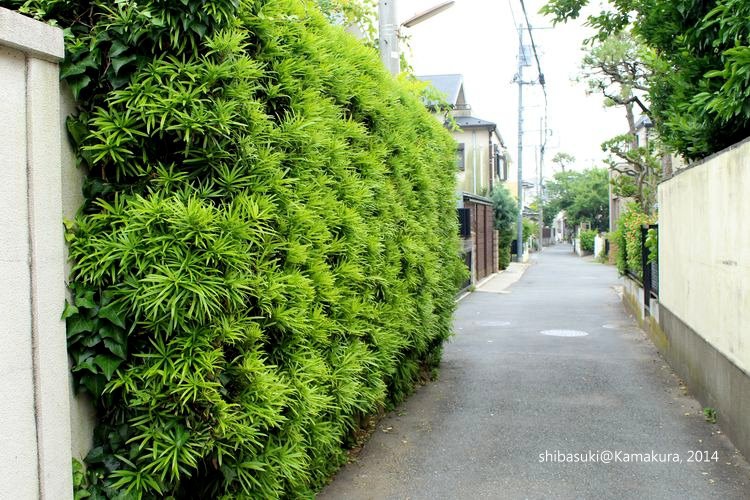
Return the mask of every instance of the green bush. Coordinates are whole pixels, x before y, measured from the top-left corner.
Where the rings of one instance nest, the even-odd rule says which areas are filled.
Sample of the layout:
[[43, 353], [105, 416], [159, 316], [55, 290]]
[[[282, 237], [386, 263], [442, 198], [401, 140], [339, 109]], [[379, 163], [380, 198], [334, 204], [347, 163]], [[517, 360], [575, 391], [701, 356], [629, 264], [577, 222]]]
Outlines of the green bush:
[[643, 273], [641, 249], [643, 244], [641, 234], [641, 226], [654, 223], [656, 220], [656, 216], [643, 213], [637, 204], [630, 204], [626, 212], [622, 214], [618, 222], [618, 256], [617, 260], [618, 270], [621, 274], [625, 274], [626, 270], [632, 272], [638, 279], [642, 280]]
[[595, 239], [598, 233], [594, 230], [584, 230], [579, 233], [581, 250], [587, 252], [594, 252], [595, 246]]
[[498, 230], [498, 242], [499, 250], [498, 255], [499, 265], [499, 269], [502, 270], [506, 269], [511, 261], [511, 244], [515, 237], [513, 231], [508, 229]]
[[66, 30], [67, 58], [61, 74], [78, 96], [79, 113], [69, 124], [80, 164], [88, 171], [84, 207], [68, 227], [74, 300], [65, 310], [76, 385], [94, 395], [99, 419], [85, 483], [96, 498], [291, 498], [311, 496], [346, 458], [343, 448], [363, 417], [404, 399], [418, 378], [438, 364], [443, 342], [449, 337], [456, 285], [462, 274], [454, 202], [454, 140], [420, 103], [417, 83], [395, 81], [382, 67], [376, 53], [329, 23], [313, 5], [299, 0], [139, 1], [32, 0], [24, 10], [44, 19], [53, 19]]

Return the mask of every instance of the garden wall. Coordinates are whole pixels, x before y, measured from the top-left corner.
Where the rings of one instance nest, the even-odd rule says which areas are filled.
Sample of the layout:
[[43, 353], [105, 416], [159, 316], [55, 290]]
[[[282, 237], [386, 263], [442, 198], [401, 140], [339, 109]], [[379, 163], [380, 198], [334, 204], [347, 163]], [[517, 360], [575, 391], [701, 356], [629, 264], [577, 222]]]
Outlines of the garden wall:
[[659, 275], [660, 289], [659, 323], [666, 336], [664, 354], [704, 404], [717, 409], [720, 422], [737, 446], [746, 456], [750, 455], [750, 371], [750, 235], [748, 228], [750, 210], [747, 195], [750, 191], [750, 142], [745, 141], [702, 162], [678, 172], [659, 186]]
[[4, 346], [0, 353], [0, 365], [2, 372], [0, 419], [3, 427], [0, 436], [0, 498], [28, 499], [33, 498], [65, 499], [72, 497], [71, 474], [71, 442], [65, 322], [60, 319], [65, 291], [65, 262], [62, 214], [61, 138], [58, 63], [64, 56], [62, 31], [0, 8], [0, 116], [3, 122], [0, 131], [0, 212], [0, 274], [4, 277], [0, 295], [4, 310], [0, 326]]

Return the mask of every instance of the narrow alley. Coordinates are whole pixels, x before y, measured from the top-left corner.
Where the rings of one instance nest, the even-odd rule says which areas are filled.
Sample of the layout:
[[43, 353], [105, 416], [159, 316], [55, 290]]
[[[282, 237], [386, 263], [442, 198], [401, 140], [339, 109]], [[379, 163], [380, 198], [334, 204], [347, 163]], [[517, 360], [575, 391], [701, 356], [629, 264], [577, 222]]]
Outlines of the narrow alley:
[[[344, 468], [320, 496], [325, 499], [612, 498], [705, 498], [746, 499], [750, 497], [750, 468], [715, 424], [708, 423], [699, 404], [689, 396], [645, 335], [625, 311], [617, 293], [618, 278], [614, 267], [575, 257], [567, 244], [546, 249], [517, 282], [504, 290], [489, 286], [468, 296], [459, 303], [455, 318], [455, 337], [447, 344], [438, 380], [419, 389], [405, 404], [381, 421], [356, 461]], [[578, 463], [562, 462], [560, 454], [582, 454]], [[657, 463], [644, 463], [655, 455]]]

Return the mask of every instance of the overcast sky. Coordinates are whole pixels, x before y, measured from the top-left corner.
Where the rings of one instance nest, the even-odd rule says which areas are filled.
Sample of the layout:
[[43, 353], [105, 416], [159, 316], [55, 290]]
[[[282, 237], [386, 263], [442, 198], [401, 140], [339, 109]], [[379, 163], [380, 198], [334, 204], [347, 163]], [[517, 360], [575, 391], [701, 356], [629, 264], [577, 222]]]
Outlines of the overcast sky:
[[[410, 37], [409, 48], [403, 47], [417, 75], [460, 73], [464, 75], [464, 85], [467, 101], [472, 107], [473, 116], [497, 123], [513, 160], [517, 157], [517, 115], [518, 89], [512, 81], [517, 69], [518, 37], [516, 26], [524, 20], [520, 0], [457, 0], [452, 8], [412, 28], [402, 28], [403, 33]], [[578, 73], [582, 56], [581, 43], [590, 33], [577, 22], [551, 28], [534, 30], [534, 36], [546, 82], [549, 101], [548, 126], [552, 134], [548, 137], [545, 161], [545, 178], [553, 172], [551, 160], [555, 153], [562, 151], [575, 155], [579, 168], [602, 165], [601, 142], [623, 132], [627, 125], [621, 110], [604, 108], [602, 97], [598, 95], [587, 96], [584, 84], [573, 81]], [[540, 86], [528, 86], [524, 87], [525, 120], [524, 129], [524, 179], [535, 180], [543, 100]], [[437, 4], [443, 0], [398, 0], [398, 22], [403, 22], [414, 14]], [[526, 7], [532, 27], [550, 28], [550, 21], [537, 13], [545, 2], [540, 0], [526, 0]], [[536, 63], [524, 69], [524, 80], [537, 80]], [[528, 44], [528, 32], [523, 38]]]

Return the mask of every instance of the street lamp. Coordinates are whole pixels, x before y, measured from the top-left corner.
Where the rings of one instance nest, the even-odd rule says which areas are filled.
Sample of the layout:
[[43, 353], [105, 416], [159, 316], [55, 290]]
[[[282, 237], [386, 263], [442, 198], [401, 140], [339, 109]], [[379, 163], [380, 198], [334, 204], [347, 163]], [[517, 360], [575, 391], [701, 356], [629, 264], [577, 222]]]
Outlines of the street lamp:
[[401, 27], [412, 27], [450, 8], [456, 1], [445, 1], [409, 18], [404, 22], [397, 26], [396, 23], [396, 17], [395, 0], [380, 0], [379, 5], [379, 48], [381, 60], [388, 70], [394, 75], [400, 73], [400, 54], [398, 38]]

